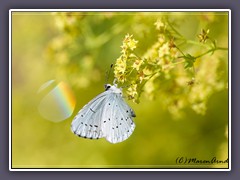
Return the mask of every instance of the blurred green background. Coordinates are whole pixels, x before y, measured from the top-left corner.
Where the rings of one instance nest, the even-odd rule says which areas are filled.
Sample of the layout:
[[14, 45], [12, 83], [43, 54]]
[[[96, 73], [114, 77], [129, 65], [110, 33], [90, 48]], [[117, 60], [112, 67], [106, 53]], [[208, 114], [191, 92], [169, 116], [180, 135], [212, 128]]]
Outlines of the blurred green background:
[[[152, 101], [142, 96], [141, 104], [135, 104], [129, 101], [128, 102], [134, 110], [137, 116], [134, 120], [136, 124], [136, 128], [132, 135], [124, 142], [117, 144], [111, 144], [104, 139], [90, 140], [77, 137], [70, 130], [70, 124], [76, 114], [86, 103], [104, 90], [103, 86], [105, 82], [105, 73], [120, 55], [122, 40], [127, 33], [132, 34], [139, 42], [139, 53], [152, 45], [157, 37], [157, 33], [148, 34], [155, 31], [154, 22], [165, 13], [152, 14], [148, 13], [102, 13], [61, 13], [39, 12], [13, 12], [12, 17], [12, 168], [51, 168], [106, 167], [137, 168], [141, 167], [152, 168], [200, 168], [211, 167], [226, 168], [228, 164], [203, 165], [197, 164], [189, 166], [176, 164], [176, 159], [180, 157], [195, 158], [202, 160], [210, 160], [214, 157], [220, 160], [228, 159], [228, 89], [215, 92], [208, 99], [206, 115], [199, 115], [188, 107], [183, 110], [186, 116], [176, 119], [163, 106], [162, 99], [158, 98]], [[71, 117], [59, 123], [54, 123], [43, 118], [38, 112], [38, 108], [43, 96], [37, 93], [40, 86], [46, 82], [53, 79], [59, 82], [64, 81], [72, 88], [77, 104]], [[180, 31], [191, 39], [196, 39], [196, 32], [203, 27], [208, 27], [220, 45], [224, 47], [228, 47], [228, 13], [187, 13], [174, 14], [170, 17], [179, 22]], [[228, 58], [218, 58], [228, 64]]]

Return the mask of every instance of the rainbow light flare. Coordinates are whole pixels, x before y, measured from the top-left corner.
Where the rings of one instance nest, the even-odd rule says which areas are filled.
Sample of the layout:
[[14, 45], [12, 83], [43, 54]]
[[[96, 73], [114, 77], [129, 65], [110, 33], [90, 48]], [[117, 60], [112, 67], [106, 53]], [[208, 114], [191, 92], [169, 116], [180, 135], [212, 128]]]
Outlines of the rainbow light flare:
[[60, 82], [57, 86], [52, 89], [48, 94], [44, 96], [39, 105], [38, 109], [41, 115], [46, 119], [55, 122], [59, 122], [64, 120], [70, 117], [72, 114], [74, 110], [76, 103], [76, 101], [73, 93], [69, 86], [64, 82]]

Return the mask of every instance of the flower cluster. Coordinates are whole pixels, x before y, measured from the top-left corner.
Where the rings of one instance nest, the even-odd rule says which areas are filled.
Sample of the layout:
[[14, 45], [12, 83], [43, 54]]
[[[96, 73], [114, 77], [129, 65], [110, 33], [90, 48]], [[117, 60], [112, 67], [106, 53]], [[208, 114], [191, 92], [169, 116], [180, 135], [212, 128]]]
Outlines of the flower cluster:
[[172, 68], [171, 64], [172, 65], [177, 58], [178, 53], [173, 45], [174, 43], [172, 39], [170, 40], [166, 39], [164, 35], [160, 33], [158, 40], [145, 54], [140, 57], [135, 53], [134, 49], [137, 48], [137, 40], [133, 39], [133, 35], [126, 35], [123, 41], [121, 55], [116, 61], [114, 68], [114, 73], [116, 81], [119, 83], [125, 84], [130, 86], [127, 91], [128, 98], [133, 100], [135, 103], [139, 103], [139, 99], [142, 92], [144, 91], [148, 93], [154, 93], [149, 91], [149, 89], [155, 90], [156, 89], [147, 87], [145, 91], [145, 84], [148, 83], [147, 86], [151, 83], [154, 78], [153, 76], [158, 76], [162, 73], [168, 72]]
[[[190, 105], [195, 112], [199, 114], [205, 114], [206, 110], [206, 105], [210, 96], [215, 92], [222, 90], [227, 86], [225, 82], [221, 80], [217, 70], [221, 64], [218, 58], [209, 58], [206, 60], [202, 57], [211, 52], [213, 53], [217, 48], [216, 43], [213, 49], [199, 55], [182, 52], [181, 47], [176, 42], [177, 39], [171, 33], [179, 35], [182, 40], [183, 38], [172, 25], [168, 25], [161, 20], [157, 20], [154, 25], [158, 31], [158, 38], [156, 41], [145, 53], [140, 56], [136, 54], [135, 50], [136, 50], [138, 41], [134, 40], [132, 35], [126, 35], [123, 41], [121, 56], [116, 61], [114, 71], [114, 76], [118, 83], [121, 83], [129, 86], [126, 92], [129, 99], [136, 103], [140, 103], [140, 96], [143, 94], [146, 99], [153, 99], [156, 97], [160, 97], [165, 106], [172, 115], [177, 118], [184, 115], [181, 110]], [[202, 33], [198, 35], [200, 43], [204, 42], [211, 37], [208, 36], [209, 31], [202, 30]]]
[[[121, 48], [122, 48], [121, 52], [121, 56], [117, 59], [114, 67], [114, 71], [115, 77], [118, 82], [123, 83], [126, 81], [126, 77], [129, 72], [130, 68], [129, 67], [129, 61], [133, 61], [133, 59], [135, 59], [134, 53], [133, 55], [132, 52], [136, 47], [137, 41], [132, 38], [132, 35], [127, 34], [124, 39]], [[128, 67], [127, 65], [128, 63]]]

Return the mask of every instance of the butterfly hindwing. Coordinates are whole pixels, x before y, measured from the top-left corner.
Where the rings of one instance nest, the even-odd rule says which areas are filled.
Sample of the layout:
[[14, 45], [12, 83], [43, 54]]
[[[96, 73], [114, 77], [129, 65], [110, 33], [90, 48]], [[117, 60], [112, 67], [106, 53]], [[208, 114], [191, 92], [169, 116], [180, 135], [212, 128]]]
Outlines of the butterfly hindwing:
[[123, 141], [127, 139], [132, 133], [135, 127], [135, 125], [132, 119], [135, 115], [133, 116], [132, 110], [125, 102], [120, 94], [111, 94], [109, 98], [106, 100], [106, 104], [103, 111], [104, 112], [103, 117], [102, 129], [105, 137], [109, 142], [114, 143], [118, 143]]

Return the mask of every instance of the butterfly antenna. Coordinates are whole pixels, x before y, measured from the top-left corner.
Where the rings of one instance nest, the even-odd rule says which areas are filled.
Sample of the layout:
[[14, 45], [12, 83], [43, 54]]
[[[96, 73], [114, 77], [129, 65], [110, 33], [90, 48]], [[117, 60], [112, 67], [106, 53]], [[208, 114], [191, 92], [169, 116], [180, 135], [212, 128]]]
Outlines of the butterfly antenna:
[[110, 75], [113, 65], [112, 63], [110, 66], [110, 68], [106, 73], [105, 84], [107, 84], [109, 79]]

